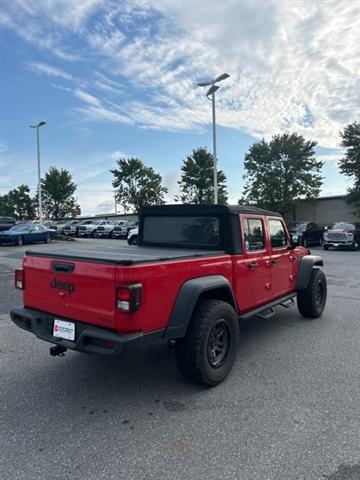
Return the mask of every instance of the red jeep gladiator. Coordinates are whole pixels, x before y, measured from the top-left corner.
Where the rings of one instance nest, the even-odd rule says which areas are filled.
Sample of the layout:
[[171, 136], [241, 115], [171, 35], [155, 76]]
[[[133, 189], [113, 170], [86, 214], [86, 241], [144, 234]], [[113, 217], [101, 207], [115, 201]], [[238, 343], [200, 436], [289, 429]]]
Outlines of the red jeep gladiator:
[[12, 308], [11, 317], [16, 325], [55, 345], [50, 348], [51, 355], [63, 355], [67, 349], [98, 353], [117, 353], [126, 347], [136, 348], [139, 342], [165, 342], [174, 348], [179, 371], [189, 379], [208, 386], [214, 386], [226, 377], [234, 364], [239, 336], [239, 320], [257, 316], [267, 318], [273, 315], [275, 306], [289, 307], [297, 296], [298, 311], [306, 318], [318, 318], [325, 308], [327, 290], [325, 274], [319, 267], [323, 265], [322, 257], [310, 255], [306, 248], [296, 245], [287, 232], [284, 221], [279, 214], [247, 206], [201, 205], [166, 205], [143, 208], [140, 215], [139, 242], [138, 247], [120, 246], [117, 255], [104, 252], [95, 257], [79, 250], [65, 253], [27, 252], [23, 260], [23, 269], [15, 271], [15, 286], [23, 290], [23, 307]]

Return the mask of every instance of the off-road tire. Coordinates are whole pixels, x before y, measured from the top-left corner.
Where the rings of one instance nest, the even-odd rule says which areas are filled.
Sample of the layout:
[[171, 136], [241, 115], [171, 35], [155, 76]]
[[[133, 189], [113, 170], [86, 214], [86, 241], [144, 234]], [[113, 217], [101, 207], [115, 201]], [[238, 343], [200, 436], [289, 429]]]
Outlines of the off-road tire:
[[24, 244], [24, 240], [22, 236], [20, 234], [18, 237], [17, 235], [16, 241], [16, 245], [18, 246], [22, 246]]
[[313, 268], [309, 283], [307, 288], [303, 290], [299, 290], [297, 296], [297, 303], [299, 311], [303, 317], [312, 319], [319, 318], [322, 314], [325, 307], [327, 294], [327, 284], [324, 272], [321, 269]]
[[[207, 299], [199, 302], [196, 308], [187, 331], [186, 336], [182, 339], [177, 341], [175, 351], [176, 362], [179, 370], [186, 378], [197, 383], [210, 387], [216, 386], [226, 378], [230, 371], [234, 363], [236, 356], [239, 338], [239, 325], [236, 313], [231, 305], [223, 301], [211, 299]], [[224, 330], [222, 337], [222, 342], [224, 346], [224, 350], [217, 357], [214, 357], [214, 351], [217, 347], [216, 342], [221, 342], [220, 337], [222, 327]]]

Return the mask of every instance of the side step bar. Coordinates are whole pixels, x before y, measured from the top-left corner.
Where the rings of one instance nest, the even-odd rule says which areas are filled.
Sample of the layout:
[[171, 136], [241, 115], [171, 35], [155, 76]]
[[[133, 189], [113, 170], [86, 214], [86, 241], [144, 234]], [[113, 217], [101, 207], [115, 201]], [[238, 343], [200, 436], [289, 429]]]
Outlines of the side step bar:
[[254, 316], [257, 316], [261, 318], [266, 319], [271, 318], [275, 314], [274, 307], [279, 306], [279, 305], [288, 308], [292, 306], [295, 302], [293, 301], [297, 294], [296, 292], [292, 292], [292, 293], [271, 302], [267, 304], [261, 306], [255, 309], [238, 316], [239, 320], [246, 320]]
[[256, 316], [262, 319], [268, 319], [274, 316], [275, 315], [275, 311], [274, 308], [271, 307], [256, 315]]

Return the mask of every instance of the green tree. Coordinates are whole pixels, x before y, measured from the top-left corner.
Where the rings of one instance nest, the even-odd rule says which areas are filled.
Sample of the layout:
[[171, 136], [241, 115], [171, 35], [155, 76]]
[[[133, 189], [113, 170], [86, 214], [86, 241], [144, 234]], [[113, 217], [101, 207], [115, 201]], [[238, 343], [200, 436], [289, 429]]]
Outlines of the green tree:
[[[181, 169], [182, 172], [181, 179], [178, 183], [181, 189], [181, 195], [174, 200], [180, 200], [184, 203], [205, 204], [209, 204], [214, 203], [214, 184], [213, 155], [208, 152], [205, 148], [201, 147], [192, 151], [192, 155], [187, 156], [184, 160]], [[226, 183], [226, 177], [223, 171], [217, 170], [218, 192], [218, 203], [222, 204], [226, 204], [228, 199], [228, 195]]]
[[32, 219], [35, 213], [34, 208], [33, 202], [29, 194], [31, 189], [26, 185], [20, 185], [20, 186], [8, 192], [7, 194], [0, 196], [0, 215], [5, 216], [10, 216], [20, 220], [28, 219]]
[[242, 199], [238, 202], [255, 204], [260, 207], [283, 213], [291, 212], [295, 213], [295, 200], [315, 198], [319, 195], [323, 179], [320, 173], [323, 163], [315, 158], [316, 141], [306, 141], [301, 135], [287, 133], [273, 136], [269, 143], [264, 140], [252, 145], [246, 155], [244, 164], [245, 172], [244, 177], [246, 181]]
[[340, 172], [353, 179], [353, 186], [348, 189], [347, 203], [355, 205], [356, 213], [360, 218], [360, 123], [355, 122], [352, 124], [348, 125], [340, 135], [342, 139], [341, 145], [345, 148], [345, 155], [339, 162]]
[[[55, 167], [50, 167], [49, 171], [45, 174], [45, 178], [41, 179], [42, 193], [42, 205], [43, 213], [47, 215], [50, 218], [55, 220], [64, 218], [70, 215], [75, 205], [75, 200], [73, 196], [76, 190], [76, 186], [72, 180], [72, 175], [65, 169], [60, 170]], [[35, 199], [35, 203], [37, 206], [37, 196]]]
[[145, 205], [165, 204], [164, 195], [167, 193], [168, 189], [162, 186], [162, 177], [151, 167], [147, 167], [139, 158], [121, 158], [117, 160], [117, 169], [110, 170], [115, 178], [112, 183], [116, 191], [116, 200], [127, 210], [133, 209], [136, 213]]
[[0, 195], [0, 216], [5, 216], [16, 217], [15, 210], [14, 206], [10, 203], [9, 196], [8, 194], [3, 194], [5, 195]]
[[10, 204], [14, 207], [16, 218], [21, 220], [34, 218], [35, 212], [33, 201], [30, 196], [30, 188], [24, 184], [10, 191], [8, 194]]

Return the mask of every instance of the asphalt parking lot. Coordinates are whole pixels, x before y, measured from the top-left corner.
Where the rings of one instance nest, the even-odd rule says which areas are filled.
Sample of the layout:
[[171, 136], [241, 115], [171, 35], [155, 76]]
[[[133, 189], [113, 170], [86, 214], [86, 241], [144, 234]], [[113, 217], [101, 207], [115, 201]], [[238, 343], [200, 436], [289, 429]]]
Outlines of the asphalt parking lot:
[[[50, 357], [48, 344], [21, 330], [11, 323], [8, 314], [10, 308], [21, 303], [21, 296], [13, 287], [13, 269], [19, 267], [24, 250], [66, 250], [67, 243], [55, 242], [49, 245], [38, 245], [19, 247], [0, 247], [0, 478], [4, 480], [69, 480], [175, 479], [304, 480], [360, 480], [360, 251], [325, 251], [315, 248], [324, 257], [328, 286], [328, 304], [321, 319], [311, 321], [302, 319], [296, 308], [286, 309], [278, 308], [276, 316], [268, 320], [255, 318], [241, 326], [241, 341], [236, 364], [227, 380], [212, 390], [189, 384], [177, 371], [173, 352], [165, 347], [143, 349], [112, 358], [69, 352], [63, 357]], [[97, 250], [125, 245], [125, 241], [82, 239], [71, 244], [72, 248]]]

